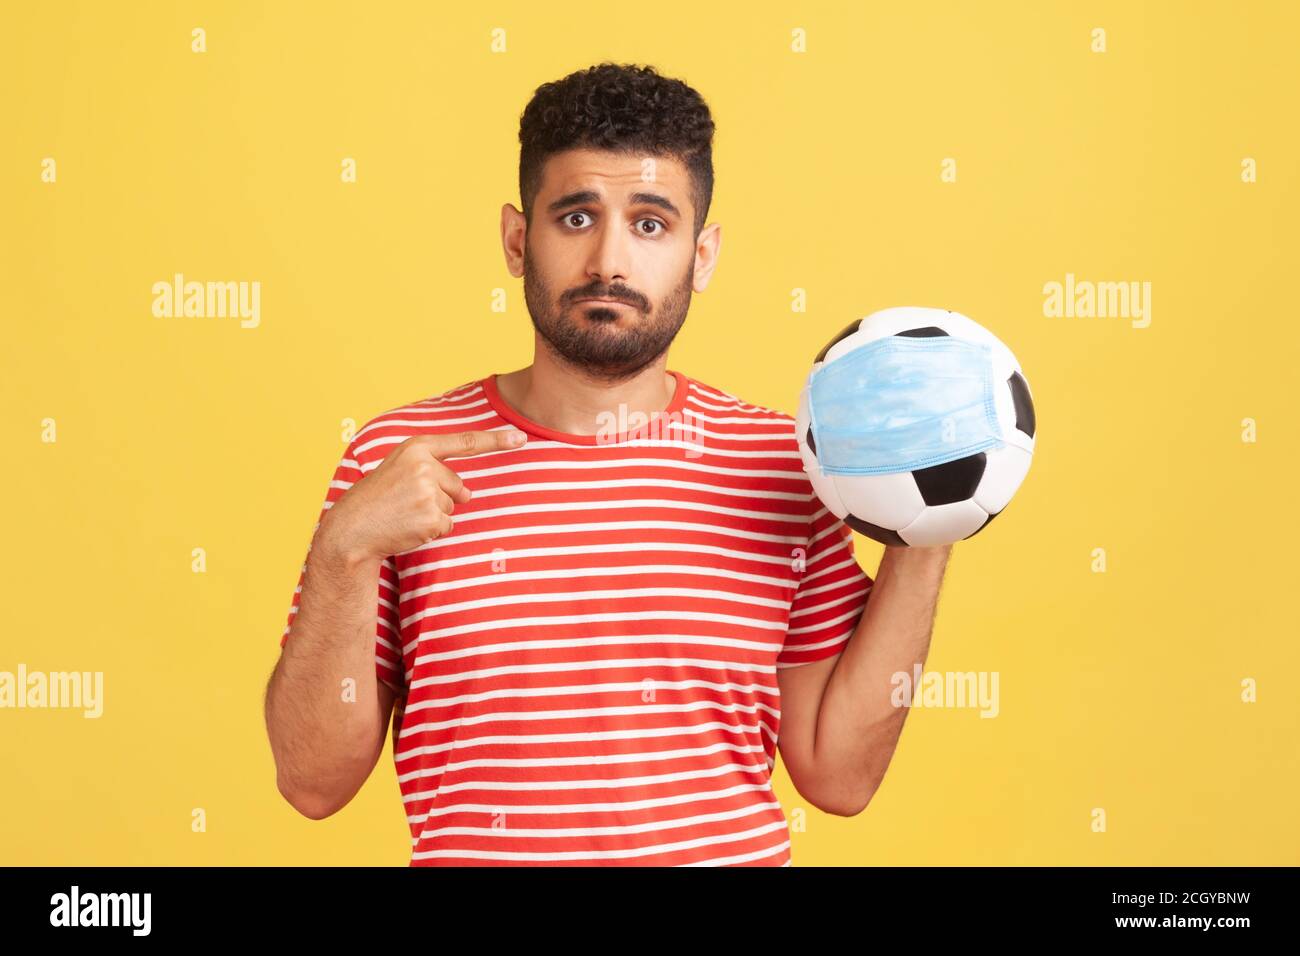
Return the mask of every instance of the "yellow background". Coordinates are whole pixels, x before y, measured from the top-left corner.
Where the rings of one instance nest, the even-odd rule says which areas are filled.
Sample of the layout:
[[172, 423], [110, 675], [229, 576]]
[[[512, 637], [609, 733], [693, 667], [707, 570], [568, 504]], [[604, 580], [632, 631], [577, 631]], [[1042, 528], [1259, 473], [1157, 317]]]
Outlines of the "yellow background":
[[[532, 328], [499, 246], [499, 206], [517, 198], [518, 117], [535, 86], [604, 59], [652, 64], [700, 89], [718, 122], [713, 220], [724, 224], [720, 265], [670, 352], [668, 365], [751, 402], [792, 412], [816, 351], [850, 320], [891, 304], [959, 310], [990, 328], [1017, 353], [1033, 390], [1039, 424], [1036, 462], [1011, 508], [984, 533], [953, 550], [927, 669], [1000, 672], [1001, 714], [921, 709], [910, 716], [884, 785], [864, 814], [848, 820], [809, 810], [806, 831], [793, 833], [794, 864], [1299, 864], [1295, 610], [1298, 183], [1296, 4], [1282, 3], [439, 4], [126, 2], [5, 4], [0, 35], [0, 230], [6, 595], [0, 669], [104, 671], [104, 713], [0, 709], [0, 862], [11, 864], [407, 864], [411, 846], [388, 748], [356, 800], [326, 822], [303, 819], [277, 793], [261, 698], [347, 418], [356, 420], [532, 360]], [[186, 278], [262, 282], [261, 324], [152, 316], [152, 283]], [[1043, 284], [1077, 280], [1152, 282], [1152, 323], [1043, 316]], [[873, 577], [883, 548], [858, 536], [858, 559]], [[776, 792], [790, 814], [803, 805], [781, 769]], [[340, 182], [342, 158], [357, 159], [358, 183]], [[1241, 182], [1242, 158], [1258, 161], [1258, 182]], [[508, 312], [490, 311], [493, 289], [508, 289]], [[944, 157], [957, 160], [957, 183], [939, 181]], [[40, 182], [43, 158], [57, 160], [57, 183]], [[192, 28], [207, 30], [207, 53], [191, 52]], [[1244, 678], [1258, 681], [1258, 703], [1240, 701]], [[790, 311], [794, 288], [807, 289], [807, 313]], [[1242, 442], [1242, 419], [1257, 420], [1258, 442]], [[807, 53], [791, 52], [793, 29], [807, 30]], [[41, 442], [44, 418], [57, 421], [57, 443]], [[196, 547], [207, 550], [207, 573], [190, 571]], [[1106, 53], [1091, 52], [1094, 27], [1106, 29]], [[1106, 549], [1107, 572], [1092, 572], [1093, 548]], [[191, 832], [193, 808], [205, 809], [207, 832]], [[1093, 808], [1106, 810], [1107, 832], [1092, 832]], [[491, 52], [492, 29], [505, 30], [506, 52]]]

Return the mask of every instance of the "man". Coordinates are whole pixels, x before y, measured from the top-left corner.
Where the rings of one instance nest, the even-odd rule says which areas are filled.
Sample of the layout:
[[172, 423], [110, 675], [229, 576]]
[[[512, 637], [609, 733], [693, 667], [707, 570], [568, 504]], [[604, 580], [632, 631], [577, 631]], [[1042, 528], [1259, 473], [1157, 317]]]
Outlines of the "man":
[[500, 225], [508, 267], [520, 278], [536, 335], [531, 366], [478, 379], [377, 416], [356, 433], [337, 469], [305, 563], [267, 696], [267, 720], [281, 793], [301, 812], [316, 820], [336, 812], [358, 792], [380, 755], [391, 715], [394, 759], [413, 842], [411, 865], [789, 865], [789, 826], [769, 782], [778, 748], [799, 794], [825, 812], [852, 816], [864, 807], [884, 775], [906, 712], [890, 706], [890, 675], [924, 658], [947, 549], [888, 549], [875, 585], [854, 560], [851, 531], [817, 500], [802, 469], [791, 416], [751, 404], [666, 366], [666, 350], [686, 318], [692, 291], [704, 292], [718, 260], [721, 226], [704, 224], [712, 193], [712, 118], [695, 90], [648, 69], [604, 63], [540, 87], [521, 117], [521, 211], [505, 204]]

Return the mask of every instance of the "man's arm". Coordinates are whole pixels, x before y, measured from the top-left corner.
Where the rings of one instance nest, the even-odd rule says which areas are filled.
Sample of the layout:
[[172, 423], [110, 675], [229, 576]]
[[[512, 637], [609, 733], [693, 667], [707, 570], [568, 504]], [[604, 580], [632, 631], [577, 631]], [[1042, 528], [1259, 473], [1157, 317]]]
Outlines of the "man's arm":
[[846, 647], [837, 657], [777, 671], [782, 713], [778, 741], [782, 759], [798, 792], [825, 811], [850, 817], [864, 809], [882, 781], [897, 744], [909, 708], [892, 705], [893, 676], [900, 671], [911, 675], [914, 664], [925, 665], [940, 587], [952, 545], [934, 547], [886, 548], [865, 608]]
[[[312, 550], [291, 635], [269, 680], [265, 703], [267, 730], [275, 760], [279, 792], [300, 812], [311, 819], [325, 818], [345, 806], [364, 784], [382, 752], [396, 693], [377, 677], [375, 665], [376, 595], [380, 559], [349, 557], [323, 540]], [[355, 701], [344, 698], [343, 680], [355, 679]]]
[[[348, 803], [368, 778], [382, 751], [396, 692], [378, 679], [377, 649], [379, 575], [386, 556], [402, 555], [452, 532], [454, 504], [469, 502], [472, 492], [442, 459], [469, 456], [520, 447], [527, 439], [526, 432], [504, 429], [412, 436], [390, 450], [378, 467], [335, 494], [351, 474], [361, 471], [350, 448], [338, 472], [309, 549], [298, 607], [266, 694], [266, 719], [281, 793], [303, 814], [315, 819], [331, 815]], [[355, 702], [344, 699], [343, 680], [355, 680]]]

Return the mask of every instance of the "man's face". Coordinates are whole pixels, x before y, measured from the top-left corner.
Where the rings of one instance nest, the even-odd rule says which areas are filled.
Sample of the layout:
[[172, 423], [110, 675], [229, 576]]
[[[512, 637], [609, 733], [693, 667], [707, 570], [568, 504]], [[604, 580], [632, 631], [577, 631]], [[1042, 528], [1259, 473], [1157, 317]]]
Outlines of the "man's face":
[[[522, 249], [525, 301], [536, 330], [560, 357], [596, 379], [611, 382], [626, 380], [655, 361], [668, 347], [685, 320], [697, 275], [694, 218], [688, 171], [678, 160], [577, 148], [548, 158]], [[597, 297], [614, 301], [579, 301]]]

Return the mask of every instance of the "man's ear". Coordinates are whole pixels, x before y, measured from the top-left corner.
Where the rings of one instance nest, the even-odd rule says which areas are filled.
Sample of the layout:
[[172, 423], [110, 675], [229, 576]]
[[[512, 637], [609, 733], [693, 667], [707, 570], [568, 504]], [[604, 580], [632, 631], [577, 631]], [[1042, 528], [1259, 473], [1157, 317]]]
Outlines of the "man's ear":
[[693, 288], [696, 293], [703, 293], [707, 287], [716, 266], [721, 246], [721, 223], [711, 223], [702, 229], [696, 243], [693, 283]]
[[505, 203], [501, 210], [501, 236], [507, 268], [513, 277], [520, 278], [524, 275], [524, 254], [527, 225], [525, 215], [510, 203]]

